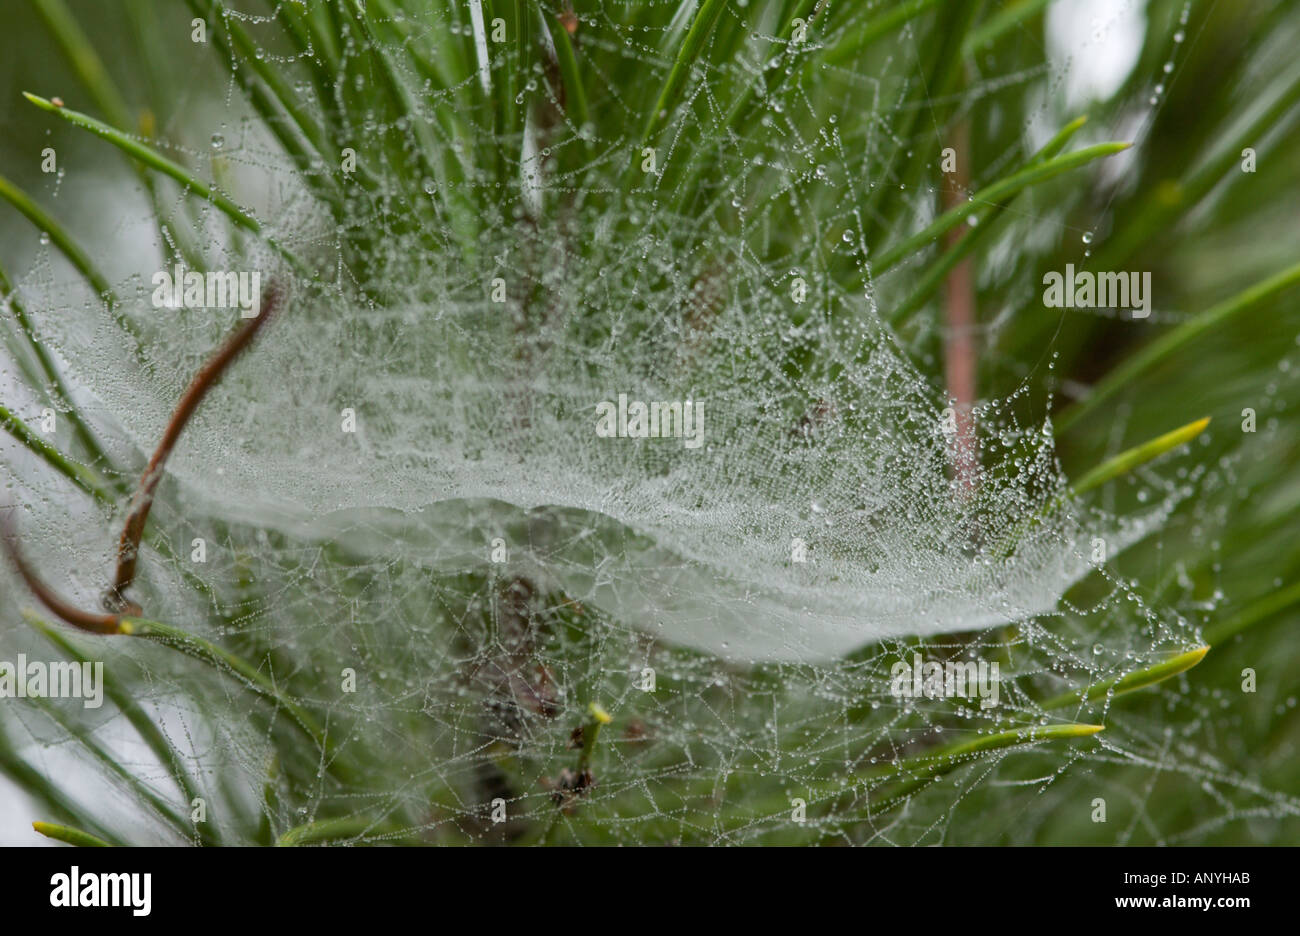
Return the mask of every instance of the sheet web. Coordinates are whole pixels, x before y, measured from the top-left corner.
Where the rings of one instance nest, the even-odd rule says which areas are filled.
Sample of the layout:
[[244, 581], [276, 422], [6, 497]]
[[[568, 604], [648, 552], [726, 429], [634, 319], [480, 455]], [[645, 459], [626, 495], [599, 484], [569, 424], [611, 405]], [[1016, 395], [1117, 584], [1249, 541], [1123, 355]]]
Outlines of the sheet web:
[[[724, 10], [760, 38], [720, 65], [705, 55], [648, 173], [641, 173], [639, 97], [612, 83], [590, 107], [627, 116], [575, 126], [553, 115], [562, 96], [545, 67], [518, 90], [528, 116], [517, 135], [470, 118], [471, 143], [514, 166], [519, 194], [482, 200], [471, 235], [450, 205], [447, 178], [417, 174], [418, 192], [385, 175], [387, 155], [363, 169], [374, 176], [332, 217], [230, 83], [224, 120], [184, 131], [214, 144], [172, 152], [257, 198], [266, 233], [330, 274], [306, 280], [258, 241], [231, 236], [211, 206], [188, 219], [211, 269], [260, 270], [288, 286], [288, 305], [205, 401], [168, 465], [135, 595], [147, 612], [244, 657], [277, 688], [278, 700], [167, 648], [119, 638], [70, 638], [119, 680], [172, 742], [224, 839], [257, 841], [313, 826], [344, 842], [410, 841], [943, 841], [967, 797], [1005, 785], [1073, 797], [1090, 759], [1149, 758], [1174, 771], [1208, 769], [1176, 753], [1151, 725], [1123, 725], [1107, 699], [1046, 710], [1044, 698], [1129, 673], [1199, 644], [1195, 625], [1174, 602], [1150, 603], [1107, 563], [1134, 542], [1152, 543], [1179, 504], [1222, 488], [1221, 470], [1187, 472], [1195, 453], [1141, 475], [1142, 510], [1121, 519], [1071, 501], [1055, 456], [1051, 422], [1027, 390], [978, 404], [973, 419], [978, 459], [962, 470], [940, 363], [890, 328], [860, 205], [906, 176], [885, 128], [903, 108], [933, 107], [916, 66], [923, 35], [905, 25], [882, 78], [788, 66], [771, 15]], [[42, 322], [86, 408], [124, 465], [152, 450], [185, 383], [233, 321], [205, 309], [156, 309], [149, 299], [157, 255], [116, 278], [124, 314], [142, 334], [138, 355], [98, 303], [85, 301], [44, 252], [21, 286], [62, 312]], [[304, 83], [303, 106], [349, 135], [410, 151], [443, 133], [438, 107], [464, 89], [433, 90], [386, 28], [340, 47], [356, 60], [322, 101]], [[24, 550], [75, 601], [96, 605], [122, 514], [88, 511], [64, 480], [9, 448]], [[174, 835], [140, 786], [180, 804], [172, 769], [147, 752], [118, 709], [78, 713], [136, 771], [136, 784], [108, 774], [118, 821], [160, 840]], [[588, 47], [631, 60], [656, 89], [673, 66], [662, 50], [689, 19], [646, 28], [619, 5], [598, 4], [579, 26]], [[999, 703], [899, 694], [894, 665], [923, 659], [1000, 665]], [[1106, 719], [1113, 731], [1024, 753], [988, 750], [933, 778], [917, 757], [953, 742]], [[691, 405], [699, 438], [608, 438], [597, 431], [603, 404], [620, 398]], [[393, 120], [339, 106], [379, 50], [412, 93], [412, 117]], [[50, 768], [105, 769], [41, 709], [23, 713], [23, 736]], [[957, 103], [977, 119], [988, 97], [1018, 84], [1027, 96], [1062, 76], [1045, 67], [970, 84]], [[792, 72], [739, 128], [723, 95], [764, 85], [774, 67]], [[277, 16], [235, 16], [277, 67], [298, 67], [276, 40]], [[415, 35], [474, 28], [471, 15], [443, 12], [404, 19]], [[1013, 836], [1010, 806], [992, 806], [984, 837]], [[924, 182], [906, 196], [920, 228], [936, 196]], [[315, 739], [285, 702], [301, 706], [321, 726]], [[933, 128], [905, 146], [939, 152]]]

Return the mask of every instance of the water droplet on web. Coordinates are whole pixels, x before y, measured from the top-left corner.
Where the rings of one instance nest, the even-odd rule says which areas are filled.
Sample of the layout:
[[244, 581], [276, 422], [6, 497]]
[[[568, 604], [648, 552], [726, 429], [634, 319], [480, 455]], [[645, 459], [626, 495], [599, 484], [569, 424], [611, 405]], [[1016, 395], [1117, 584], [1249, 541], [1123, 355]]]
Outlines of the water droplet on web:
[[1089, 231], [1084, 232], [1081, 239], [1084, 244], [1091, 244], [1093, 240], [1093, 232]]
[[1174, 43], [1183, 43], [1185, 36], [1184, 31], [1180, 30], [1174, 34], [1173, 39]]
[[213, 149], [220, 149], [224, 146], [225, 142], [224, 136], [220, 133], [214, 133], [211, 137], [211, 145]]

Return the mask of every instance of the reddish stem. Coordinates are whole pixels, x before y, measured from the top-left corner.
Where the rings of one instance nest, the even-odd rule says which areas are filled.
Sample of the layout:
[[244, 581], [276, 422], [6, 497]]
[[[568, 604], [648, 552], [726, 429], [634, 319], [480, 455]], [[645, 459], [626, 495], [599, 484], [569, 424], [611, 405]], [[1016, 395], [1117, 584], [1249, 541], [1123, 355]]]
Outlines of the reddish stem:
[[139, 606], [127, 599], [124, 593], [134, 580], [140, 543], [157, 487], [162, 478], [165, 463], [186, 425], [206, 394], [240, 353], [248, 347], [259, 330], [274, 313], [283, 297], [279, 284], [271, 283], [258, 314], [236, 330], [198, 372], [181, 398], [152, 457], [147, 466], [132, 501], [119, 542], [115, 582], [104, 597], [104, 605], [109, 610], [139, 614]]
[[[976, 486], [978, 467], [973, 410], [976, 398], [977, 354], [975, 343], [976, 311], [974, 269], [971, 258], [967, 257], [957, 263], [949, 273], [946, 281], [947, 323], [945, 362], [948, 395], [955, 401], [955, 470], [964, 494], [972, 494]], [[957, 166], [950, 186], [945, 189], [945, 208], [951, 208], [963, 202], [970, 188], [970, 162], [969, 125], [964, 119], [956, 127]], [[955, 228], [946, 235], [948, 249], [954, 249], [965, 231]]]
[[80, 629], [97, 634], [115, 634], [121, 631], [120, 615], [86, 612], [70, 604], [45, 584], [24, 561], [18, 546], [18, 538], [11, 518], [6, 516], [1, 522], [0, 540], [20, 575], [33, 593], [50, 611], [64, 621]]

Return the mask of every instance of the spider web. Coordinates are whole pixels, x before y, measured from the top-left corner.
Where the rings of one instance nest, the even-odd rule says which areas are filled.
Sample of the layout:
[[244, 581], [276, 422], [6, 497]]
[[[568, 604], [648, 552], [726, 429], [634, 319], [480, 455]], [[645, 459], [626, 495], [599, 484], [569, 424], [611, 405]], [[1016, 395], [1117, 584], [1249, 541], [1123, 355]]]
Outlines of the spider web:
[[[611, 82], [589, 106], [626, 115], [627, 133], [609, 137], [554, 117], [563, 94], [541, 66], [519, 92], [528, 120], [517, 135], [469, 121], [473, 141], [516, 165], [521, 189], [466, 235], [431, 176], [414, 193], [386, 180], [349, 194], [343, 222], [329, 215], [232, 83], [196, 104], [169, 153], [241, 194], [273, 237], [330, 274], [306, 281], [258, 240], [234, 237], [214, 208], [167, 202], [215, 269], [262, 270], [289, 286], [289, 305], [206, 399], [168, 465], [135, 595], [149, 615], [240, 653], [290, 698], [320, 715], [326, 748], [306, 739], [290, 711], [166, 648], [116, 639], [72, 638], [129, 689], [177, 749], [225, 841], [252, 841], [321, 819], [352, 821], [342, 841], [929, 842], [1018, 835], [1013, 804], [989, 810], [992, 833], [957, 817], [969, 797], [1010, 786], [1077, 801], [1088, 761], [1131, 759], [1244, 793], [1276, 811], [1295, 806], [1183, 751], [1152, 724], [1117, 721], [1106, 698], [1048, 712], [1042, 698], [1135, 671], [1200, 641], [1179, 601], [1155, 602], [1095, 555], [1151, 540], [1185, 500], [1201, 503], [1228, 483], [1184, 453], [1139, 477], [1140, 505], [1123, 517], [1072, 502], [1054, 452], [1051, 421], [1026, 387], [973, 408], [975, 458], [963, 460], [929, 326], [903, 340], [887, 314], [906, 294], [907, 269], [878, 280], [862, 207], [877, 186], [898, 188], [907, 159], [937, 163], [943, 135], [925, 118], [915, 140], [891, 141], [885, 131], [898, 112], [935, 108], [918, 65], [925, 34], [905, 24], [880, 73], [792, 66], [772, 13], [729, 4], [722, 14], [753, 34], [736, 59], [697, 67], [680, 117], [656, 143], [656, 169], [619, 194], [641, 161], [639, 96]], [[20, 287], [62, 358], [79, 402], [122, 465], [142, 464], [194, 371], [233, 323], [209, 309], [154, 309], [150, 275], [174, 261], [137, 203], [120, 228], [140, 248], [114, 279], [139, 347], [42, 247]], [[81, 607], [97, 605], [121, 518], [95, 509], [23, 451], [7, 447], [25, 551]], [[1106, 719], [1105, 740], [978, 757], [896, 809], [878, 809], [874, 796], [900, 781], [884, 765], [948, 742], [1021, 728]], [[990, 164], [1003, 168], [1033, 151], [1059, 114], [1047, 100], [1076, 67], [1055, 62], [1011, 75], [976, 75], [956, 104], [976, 122], [1015, 96], [1039, 102], [1024, 141]], [[581, 13], [581, 42], [635, 62], [649, 88], [663, 86], [690, 4], [666, 28], [644, 27], [618, 3]], [[1000, 702], [900, 697], [891, 690], [893, 665], [913, 657], [1001, 663]], [[386, 39], [380, 44], [415, 101], [411, 123], [334, 111], [345, 136], [416, 148], [422, 132], [449, 146], [436, 109], [460, 89], [434, 90]], [[617, 399], [692, 402], [703, 415], [703, 440], [600, 437], [596, 406]], [[98, 714], [76, 712], [147, 788], [181, 803], [170, 775], [109, 704]], [[137, 788], [115, 776], [102, 809], [141, 839], [173, 836]], [[88, 762], [81, 745], [42, 713], [17, 716], [45, 770]], [[747, 126], [732, 126], [725, 92], [758, 87], [777, 69], [792, 72]], [[474, 5], [410, 16], [416, 35], [473, 29], [493, 56]], [[274, 40], [278, 16], [234, 17], [286, 71], [298, 65]], [[909, 231], [933, 219], [934, 182], [908, 192]], [[585, 760], [574, 730], [593, 731], [591, 702], [613, 715]], [[1060, 227], [1064, 205], [1019, 221], [1021, 233]], [[864, 22], [866, 11], [833, 21], [823, 45]], [[340, 54], [365, 59], [368, 38], [352, 35]], [[304, 103], [318, 115], [332, 105], [305, 92]], [[206, 562], [190, 561], [195, 538], [205, 541]]]

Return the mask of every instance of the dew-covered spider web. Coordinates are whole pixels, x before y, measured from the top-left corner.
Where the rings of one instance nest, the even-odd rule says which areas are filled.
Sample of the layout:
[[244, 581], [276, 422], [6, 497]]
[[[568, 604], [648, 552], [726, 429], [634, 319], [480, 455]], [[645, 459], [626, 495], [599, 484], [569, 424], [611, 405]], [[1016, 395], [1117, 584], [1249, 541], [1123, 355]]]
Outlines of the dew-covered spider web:
[[[159, 800], [186, 819], [195, 792], [222, 842], [271, 841], [287, 834], [349, 842], [934, 842], [1033, 839], [1023, 810], [1089, 809], [1089, 772], [1104, 761], [1138, 763], [1214, 789], [1224, 818], [1239, 810], [1294, 811], [1295, 802], [1216, 765], [1154, 721], [1120, 717], [1109, 696], [1047, 708], [1048, 698], [1127, 675], [1198, 646], [1207, 607], [1172, 585], [1159, 596], [1114, 568], [1129, 547], [1153, 548], [1172, 514], [1191, 512], [1210, 539], [1230, 497], [1233, 460], [1203, 466], [1193, 445], [1126, 479], [1132, 510], [1070, 497], [1040, 379], [1055, 366], [1049, 343], [1014, 392], [965, 405], [945, 385], [942, 288], [903, 327], [892, 318], [937, 253], [931, 244], [882, 274], [875, 259], [941, 211], [939, 163], [951, 122], [1023, 121], [1014, 143], [981, 158], [966, 193], [1013, 170], [1071, 117], [1060, 100], [1084, 66], [1044, 49], [1015, 71], [985, 70], [977, 55], [955, 90], [933, 95], [930, 20], [907, 21], [869, 54], [826, 65], [818, 56], [870, 22], [875, 9], [836, 10], [794, 43], [775, 5], [728, 3], [659, 129], [642, 134], [696, 6], [656, 15], [615, 3], [581, 5], [569, 39], [585, 68], [588, 120], [579, 126], [554, 37], [530, 23], [535, 51], [507, 85], [515, 45], [497, 42], [481, 5], [370, 2], [363, 27], [340, 12], [334, 46], [300, 51], [284, 36], [302, 4], [284, 1], [216, 17], [175, 80], [182, 99], [146, 142], [247, 207], [263, 227], [260, 238], [161, 178], [153, 207], [135, 175], [122, 168], [107, 208], [118, 215], [98, 254], [120, 302], [111, 315], [48, 242], [32, 249], [17, 288], [90, 420], [129, 491], [192, 375], [239, 319], [230, 309], [156, 307], [152, 275], [199, 256], [209, 270], [254, 271], [286, 288], [285, 306], [203, 402], [167, 465], [133, 593], [147, 617], [198, 635], [248, 662], [275, 690], [156, 642], [62, 632], [124, 689], [177, 753], [164, 763], [114, 701], [93, 712], [66, 701], [6, 710], [6, 736], [44, 770], [106, 777], [95, 797], [106, 824], [142, 842], [179, 840]], [[28, 561], [74, 603], [95, 609], [110, 576], [127, 494], [101, 508], [24, 448], [5, 442], [8, 493]], [[1031, 257], [1053, 249], [1080, 195], [1064, 187], [1055, 201], [1018, 202], [1014, 222], [982, 259], [981, 283], [1022, 277], [1021, 308], [982, 311], [987, 322], [1043, 311]], [[892, 673], [914, 659], [999, 665], [998, 701], [900, 695]], [[295, 158], [275, 128], [304, 140], [284, 111], [269, 121], [242, 91], [255, 61], [280, 73], [306, 117], [336, 148]], [[1106, 722], [1101, 735], [973, 754], [933, 776], [916, 758], [947, 745], [1014, 731]], [[41, 608], [6, 570], [3, 648], [55, 654], [19, 613]], [[1119, 4], [1080, 54], [1119, 54], [1146, 28], [1140, 3]], [[659, 439], [620, 433], [620, 402], [652, 404], [685, 431]], [[76, 179], [91, 157], [69, 147], [63, 173], [38, 193], [58, 210], [89, 193]], [[16, 412], [39, 414], [46, 390], [11, 368], [4, 385]], [[311, 78], [314, 55], [338, 60], [334, 81]], [[1166, 686], [1170, 707], [1191, 705], [1177, 679]], [[102, 759], [65, 722], [89, 727]], [[1089, 127], [1073, 146], [1117, 137]], [[110, 145], [92, 137], [83, 153], [109, 157]], [[159, 24], [188, 37], [188, 15]], [[54, 444], [76, 445], [61, 423]]]

